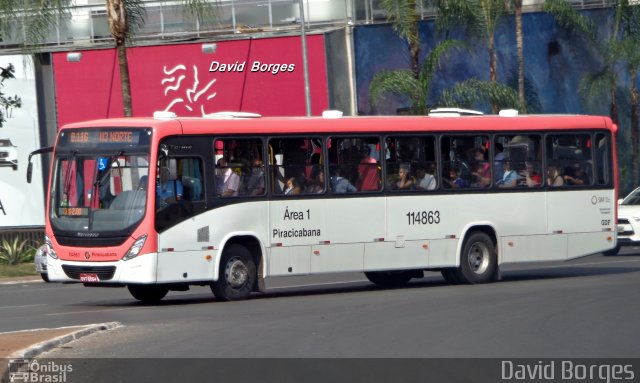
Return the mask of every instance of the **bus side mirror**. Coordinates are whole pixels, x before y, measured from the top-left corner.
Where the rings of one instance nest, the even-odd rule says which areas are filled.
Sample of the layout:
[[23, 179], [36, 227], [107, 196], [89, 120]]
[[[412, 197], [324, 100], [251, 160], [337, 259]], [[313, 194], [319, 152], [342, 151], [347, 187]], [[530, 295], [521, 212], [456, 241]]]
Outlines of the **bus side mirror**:
[[28, 163], [27, 174], [27, 182], [30, 183], [31, 183], [32, 179], [33, 163], [31, 162]]

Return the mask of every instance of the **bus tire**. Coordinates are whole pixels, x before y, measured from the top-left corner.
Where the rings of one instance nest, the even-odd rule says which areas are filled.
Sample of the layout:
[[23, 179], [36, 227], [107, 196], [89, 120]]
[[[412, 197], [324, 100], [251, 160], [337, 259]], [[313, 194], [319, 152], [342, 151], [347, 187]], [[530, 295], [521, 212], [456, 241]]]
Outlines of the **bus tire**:
[[444, 269], [440, 271], [442, 272], [441, 273], [446, 282], [449, 284], [455, 285], [460, 284], [460, 281], [457, 276], [457, 270], [455, 269]]
[[50, 281], [47, 273], [40, 273], [40, 275], [43, 281], [49, 283]]
[[465, 240], [462, 249], [460, 262], [460, 266], [455, 270], [455, 274], [460, 283], [471, 284], [492, 282], [497, 272], [497, 254], [493, 240], [485, 233], [479, 231], [471, 233]]
[[617, 246], [609, 250], [603, 252], [604, 255], [607, 256], [614, 256], [618, 254], [621, 248], [621, 245], [615, 245]]
[[132, 284], [127, 286], [129, 291], [134, 298], [144, 303], [157, 303], [165, 297], [168, 292], [169, 288], [161, 285], [140, 285]]
[[222, 301], [235, 301], [247, 299], [254, 288], [257, 278], [256, 267], [251, 252], [244, 246], [237, 244], [231, 244], [223, 252], [221, 261], [218, 281], [211, 284], [211, 289], [216, 298]]
[[385, 287], [398, 287], [406, 285], [412, 278], [412, 273], [407, 271], [381, 271], [377, 272], [366, 272], [364, 273], [368, 280], [373, 283], [380, 286]]

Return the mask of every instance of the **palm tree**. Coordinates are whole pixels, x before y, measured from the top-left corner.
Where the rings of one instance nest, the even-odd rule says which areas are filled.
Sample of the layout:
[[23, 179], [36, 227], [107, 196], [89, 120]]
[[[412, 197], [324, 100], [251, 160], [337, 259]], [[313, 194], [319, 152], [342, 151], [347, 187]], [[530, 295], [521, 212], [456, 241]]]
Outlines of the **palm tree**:
[[[443, 31], [453, 27], [459, 28], [460, 27], [464, 28], [469, 36], [483, 40], [486, 45], [489, 58], [489, 81], [494, 84], [497, 84], [497, 58], [495, 50], [495, 33], [500, 21], [506, 10], [506, 5], [505, 0], [437, 0], [438, 15], [437, 22], [438, 26], [438, 30]], [[495, 114], [498, 110], [498, 105], [492, 103], [492, 109]]]
[[370, 93], [373, 104], [379, 103], [385, 95], [390, 94], [402, 97], [408, 97], [411, 102], [410, 114], [421, 115], [427, 115], [430, 109], [428, 101], [433, 78], [440, 62], [444, 55], [453, 49], [462, 47], [463, 43], [456, 40], [444, 40], [437, 44], [430, 52], [427, 56], [419, 69], [417, 79], [413, 70], [393, 70], [383, 71], [376, 74], [370, 84]]
[[420, 49], [420, 42], [418, 26], [418, 17], [416, 11], [416, 0], [382, 0], [381, 5], [387, 16], [387, 21], [391, 23], [394, 31], [399, 37], [406, 41], [409, 47], [412, 72], [414, 78], [418, 80], [420, 69], [419, 61]]
[[517, 88], [519, 99], [521, 104], [526, 104], [525, 87], [524, 55], [523, 29], [522, 28], [522, 10], [523, 0], [506, 0], [506, 9], [512, 9], [514, 13], [516, 37], [517, 61]]
[[[23, 49], [28, 52], [32, 51], [34, 46], [43, 41], [51, 30], [55, 30], [59, 18], [64, 15], [73, 4], [73, 0], [38, 0], [28, 1], [28, 8], [23, 1], [9, 0], [0, 2], [0, 12], [3, 16], [0, 20], [0, 33], [5, 36], [15, 33], [17, 29], [21, 28], [24, 35]], [[126, 43], [134, 37], [137, 29], [143, 25], [145, 20], [145, 13], [142, 0], [105, 0], [109, 27], [115, 42], [119, 64], [124, 116], [132, 116], [130, 84], [126, 48]], [[216, 20], [216, 11], [214, 3], [207, 0], [180, 0], [186, 8], [186, 12], [200, 21], [207, 19]]]
[[519, 110], [526, 110], [526, 105], [521, 102], [518, 93], [512, 88], [503, 84], [484, 81], [472, 78], [457, 84], [451, 88], [443, 91], [440, 100], [442, 105], [479, 109], [486, 109], [488, 103], [495, 111], [506, 108], [511, 108]]

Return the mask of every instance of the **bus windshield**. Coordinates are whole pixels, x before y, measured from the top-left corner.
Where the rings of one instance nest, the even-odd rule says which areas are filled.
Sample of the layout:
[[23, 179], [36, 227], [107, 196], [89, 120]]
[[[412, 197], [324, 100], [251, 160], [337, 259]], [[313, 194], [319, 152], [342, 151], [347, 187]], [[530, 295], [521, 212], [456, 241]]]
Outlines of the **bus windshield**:
[[72, 150], [66, 153], [58, 153], [55, 158], [52, 188], [50, 195], [50, 220], [54, 228], [66, 231], [117, 232], [130, 228], [141, 220], [145, 212], [149, 169], [149, 154], [128, 154], [123, 150], [108, 152], [85, 154]]

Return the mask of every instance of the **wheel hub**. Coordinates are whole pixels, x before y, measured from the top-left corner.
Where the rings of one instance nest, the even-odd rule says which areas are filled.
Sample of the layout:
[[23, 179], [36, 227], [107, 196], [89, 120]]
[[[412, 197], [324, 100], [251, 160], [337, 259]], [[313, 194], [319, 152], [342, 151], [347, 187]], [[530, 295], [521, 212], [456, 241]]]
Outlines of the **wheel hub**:
[[476, 274], [483, 274], [487, 270], [489, 263], [489, 250], [485, 244], [481, 243], [476, 243], [471, 246], [468, 255], [468, 262], [471, 270]]
[[231, 258], [227, 263], [225, 270], [225, 274], [227, 282], [232, 288], [238, 288], [243, 286], [247, 281], [249, 277], [249, 271], [246, 265], [241, 259], [237, 258]]

